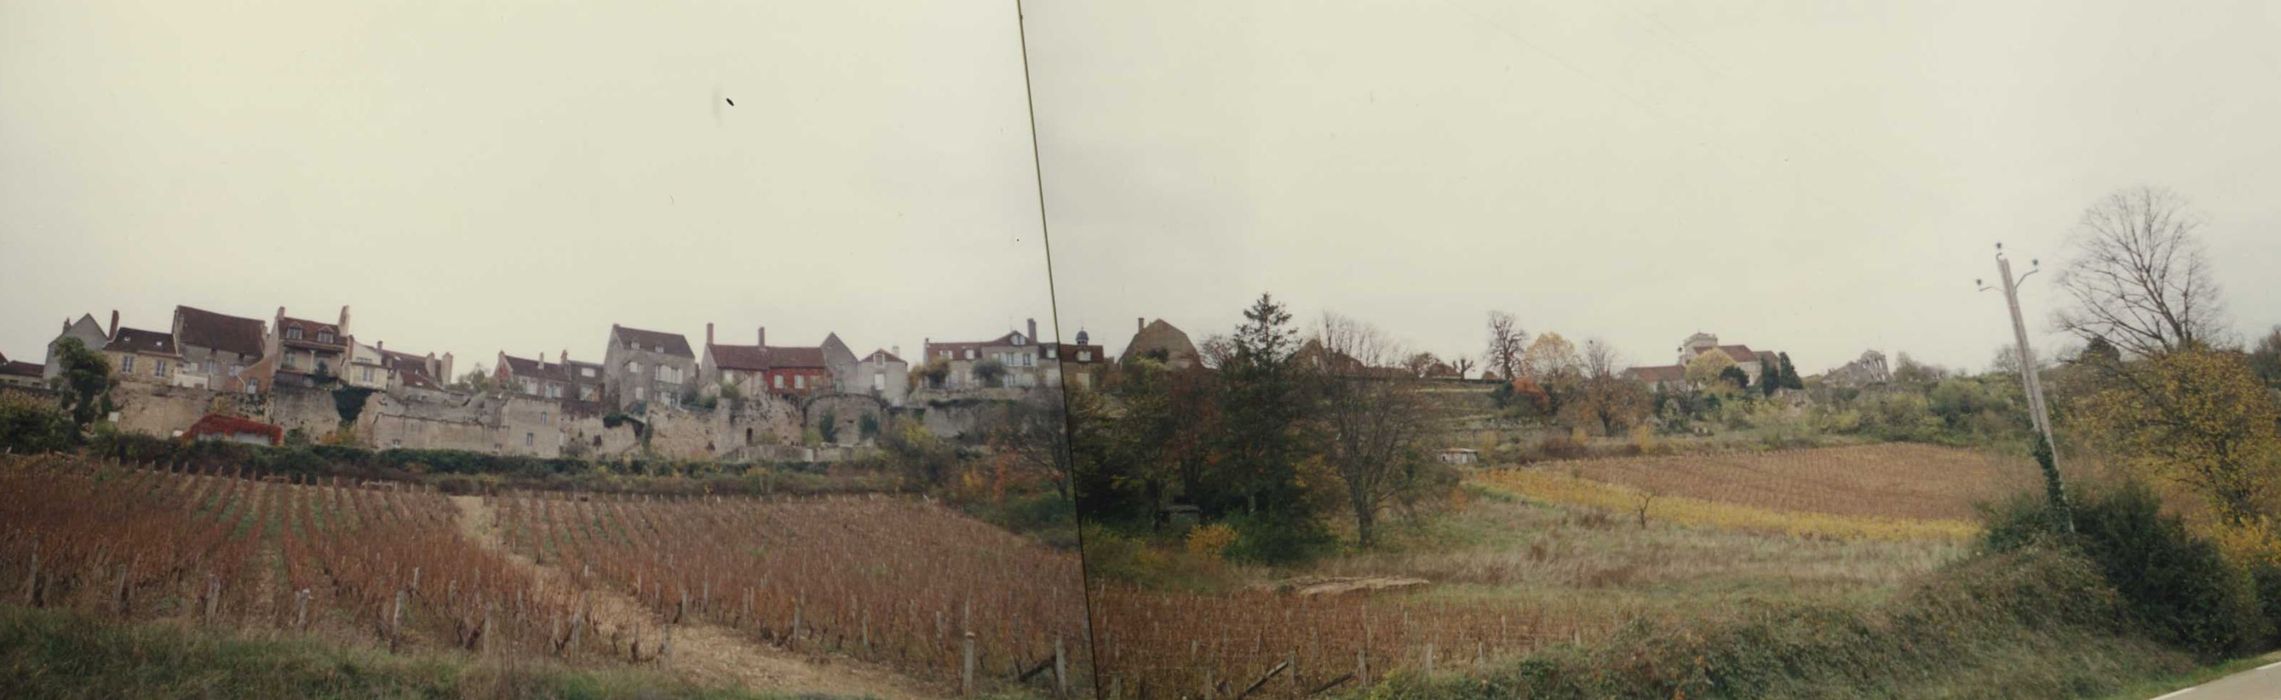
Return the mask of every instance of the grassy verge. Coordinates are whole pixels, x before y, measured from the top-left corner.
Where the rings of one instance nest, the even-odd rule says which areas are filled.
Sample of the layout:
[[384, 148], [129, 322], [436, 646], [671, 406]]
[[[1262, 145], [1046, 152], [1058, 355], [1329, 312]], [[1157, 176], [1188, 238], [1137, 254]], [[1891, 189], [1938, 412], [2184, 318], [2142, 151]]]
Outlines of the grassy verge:
[[549, 663], [478, 661], [463, 655], [426, 654], [392, 655], [381, 651], [336, 645], [306, 636], [259, 636], [157, 623], [121, 624], [70, 612], [0, 605], [0, 697], [55, 698], [179, 697], [190, 698], [297, 697], [306, 698], [765, 698], [736, 691], [699, 688], [653, 672], [631, 669], [577, 670]]

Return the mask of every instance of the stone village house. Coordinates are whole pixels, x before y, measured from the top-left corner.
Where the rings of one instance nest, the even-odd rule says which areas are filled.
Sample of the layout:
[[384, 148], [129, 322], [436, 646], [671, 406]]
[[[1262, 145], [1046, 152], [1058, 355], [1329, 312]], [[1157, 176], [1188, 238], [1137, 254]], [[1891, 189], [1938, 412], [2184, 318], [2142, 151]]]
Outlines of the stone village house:
[[185, 365], [183, 371], [201, 376], [205, 387], [218, 391], [246, 393], [259, 393], [262, 381], [249, 373], [265, 358], [266, 328], [262, 320], [225, 315], [186, 306], [176, 306], [172, 322], [172, 333]]
[[1037, 342], [1035, 319], [1028, 319], [1026, 332], [1018, 330], [991, 340], [971, 342], [938, 342], [927, 339], [923, 347], [925, 362], [944, 362], [949, 372], [939, 389], [957, 391], [994, 388], [975, 371], [983, 362], [995, 362], [1005, 371], [995, 386], [1015, 388], [1049, 387], [1060, 386], [1065, 371], [1075, 371], [1084, 383], [1090, 384], [1090, 367], [1105, 360], [1099, 346], [1089, 344], [1087, 334], [1081, 330], [1074, 344]]
[[620, 410], [654, 401], [671, 406], [679, 405], [682, 393], [698, 379], [697, 359], [684, 336], [678, 334], [636, 329], [613, 324], [606, 347], [603, 365], [605, 403]]

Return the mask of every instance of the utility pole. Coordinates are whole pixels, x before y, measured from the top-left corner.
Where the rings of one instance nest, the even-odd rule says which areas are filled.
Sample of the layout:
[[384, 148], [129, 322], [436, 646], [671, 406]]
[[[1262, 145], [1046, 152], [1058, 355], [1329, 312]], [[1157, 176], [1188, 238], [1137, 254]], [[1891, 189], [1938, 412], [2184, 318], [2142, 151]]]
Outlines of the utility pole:
[[[2031, 259], [2031, 271], [2015, 278], [2001, 243], [1996, 243], [1996, 259], [2000, 277], [2001, 289], [2006, 299], [2015, 337], [2015, 349], [2034, 427], [2042, 439], [2051, 461], [2045, 468], [2052, 498], [2065, 517], [2064, 526], [2071, 533], [2074, 529], [2062, 482], [2057, 470], [2057, 447], [2040, 381], [2037, 360], [2030, 344], [2018, 295], [2018, 284], [2040, 270], [2040, 260]], [[1974, 280], [1981, 291], [1995, 289], [1978, 280]]]

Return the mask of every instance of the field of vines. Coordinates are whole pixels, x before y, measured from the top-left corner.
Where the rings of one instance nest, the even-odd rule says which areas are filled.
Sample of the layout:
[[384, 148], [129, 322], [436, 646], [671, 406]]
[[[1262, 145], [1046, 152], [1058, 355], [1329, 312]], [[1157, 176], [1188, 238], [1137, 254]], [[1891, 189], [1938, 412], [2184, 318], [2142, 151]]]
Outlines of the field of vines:
[[180, 473], [163, 467], [110, 464], [68, 456], [0, 457], [0, 582], [16, 604], [74, 608], [129, 619], [174, 619], [211, 624], [297, 630], [367, 639], [376, 644], [562, 654], [590, 653], [556, 623], [573, 615], [570, 600], [543, 595], [528, 575], [501, 557], [457, 537], [456, 508], [435, 493], [345, 484], [337, 480], [290, 481], [231, 472]]
[[1581, 631], [1571, 623], [1547, 618], [1540, 613], [1494, 603], [1419, 601], [1361, 595], [1306, 596], [1260, 590], [1211, 595], [1147, 591], [1126, 586], [1104, 585], [1094, 589], [1095, 628], [1101, 630], [1097, 648], [1104, 697], [1147, 698], [1216, 697], [1305, 697], [1325, 690], [1353, 689], [1396, 671], [1453, 671], [1506, 660], [1553, 642], [1570, 641]]
[[580, 586], [621, 590], [664, 619], [704, 621], [788, 649], [839, 653], [887, 665], [919, 678], [956, 683], [963, 672], [966, 639], [971, 632], [978, 675], [1001, 678], [1051, 677], [1058, 651], [1067, 678], [1087, 679], [1081, 569], [1075, 553], [1055, 551], [935, 504], [905, 498], [854, 496], [785, 500], [710, 497], [664, 500], [602, 495], [516, 494], [494, 500], [510, 548], [579, 578]]

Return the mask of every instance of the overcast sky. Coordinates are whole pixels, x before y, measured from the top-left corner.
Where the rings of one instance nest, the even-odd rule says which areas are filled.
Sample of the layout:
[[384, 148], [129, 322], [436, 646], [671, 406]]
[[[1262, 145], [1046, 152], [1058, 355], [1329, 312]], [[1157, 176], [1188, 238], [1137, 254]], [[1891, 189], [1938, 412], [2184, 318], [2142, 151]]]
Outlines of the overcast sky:
[[763, 323], [773, 344], [813, 344], [835, 330], [859, 353], [897, 344], [914, 357], [923, 338], [993, 338], [1032, 316], [1049, 325], [1049, 301], [1012, 3], [871, 2], [148, 2], [11, 0], [0, 4], [0, 353], [37, 362], [65, 316], [122, 310], [125, 326], [165, 330], [175, 303], [268, 319], [281, 304], [294, 315], [329, 321], [347, 303], [358, 339], [413, 351], [455, 351], [463, 369], [505, 350], [598, 359], [610, 323], [681, 332], [700, 344], [706, 321], [722, 323], [723, 342], [748, 342]]
[[[2281, 50], [2268, 41], [2281, 18], [2269, 3], [2197, 4], [2191, 13], [2129, 3], [1879, 3], [1105, 2], [1056, 0], [1031, 4], [1029, 29], [1065, 336], [1083, 327], [1115, 351], [1138, 316], [1165, 317], [1199, 338], [1228, 329], [1260, 290], [1277, 292], [1306, 320], [1330, 309], [1372, 321], [1424, 350], [1477, 355], [1487, 310], [1512, 310], [1529, 330], [1608, 339], [1637, 363], [1664, 362], [1692, 331], [1793, 354], [1809, 372], [1875, 349], [1979, 368], [2009, 336], [2000, 298], [1972, 291], [1997, 240], [2051, 263], [2083, 207], [2110, 190], [2150, 182], [2193, 198], [2239, 330], [2281, 322], [2281, 128]], [[177, 302], [267, 319], [277, 306], [322, 319], [351, 303], [359, 338], [485, 362], [499, 349], [596, 356], [611, 322], [700, 335], [708, 320], [737, 342], [765, 323], [778, 343], [811, 343], [836, 330], [856, 349], [993, 336], [1049, 308], [1011, 3], [242, 3], [229, 7], [83, 0], [0, 3], [0, 352], [35, 361], [65, 315], [121, 309], [129, 326], [162, 329]], [[2058, 299], [2042, 274], [2024, 296], [2039, 331]]]
[[[1198, 339], [1238, 324], [1240, 309], [1265, 289], [1287, 299], [1303, 320], [1330, 309], [1370, 321], [1422, 348], [1445, 354], [1479, 354], [1487, 310], [1512, 310], [1529, 330], [1608, 339], [1637, 363], [1669, 363], [1680, 340], [1699, 329], [1754, 348], [1788, 350], [1807, 372], [1845, 362], [1869, 347], [1979, 369], [2011, 335], [2001, 296], [1974, 292], [1973, 278], [1994, 276], [1994, 242], [2052, 266], [2081, 210], [2108, 191], [2143, 183], [2167, 186], [2194, 200], [2209, 220], [2203, 234], [2241, 331], [2281, 322], [2281, 107], [2281, 6], [2272, 3], [1980, 2], [1256, 2], [1039, 2], [1030, 7], [1030, 37], [1062, 315], [1121, 348], [1136, 316], [1165, 317]], [[2055, 293], [2049, 273], [2031, 278], [2022, 299], [2047, 346]]]

